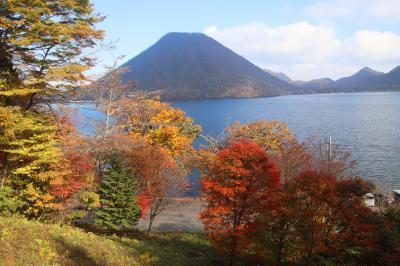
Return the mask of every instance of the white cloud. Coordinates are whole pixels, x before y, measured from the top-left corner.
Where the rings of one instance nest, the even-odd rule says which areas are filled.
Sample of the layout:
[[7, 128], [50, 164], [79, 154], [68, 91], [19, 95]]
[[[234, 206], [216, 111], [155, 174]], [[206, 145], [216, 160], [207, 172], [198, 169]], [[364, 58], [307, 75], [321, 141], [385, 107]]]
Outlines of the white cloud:
[[241, 53], [246, 56], [255, 57], [262, 60], [263, 58], [268, 59], [276, 57], [276, 60], [285, 58], [281, 56], [290, 56], [292, 60], [304, 62], [311, 60], [318, 61], [330, 56], [337, 48], [339, 44], [336, 39], [334, 30], [328, 27], [322, 26], [315, 26], [305, 22], [299, 22], [291, 24], [275, 27], [270, 27], [261, 23], [255, 23], [219, 30], [214, 25], [204, 30], [205, 33], [212, 37], [225, 43], [230, 48]]
[[360, 1], [358, 0], [338, 0], [334, 1], [325, 1], [317, 2], [305, 8], [306, 15], [316, 18], [333, 18], [345, 16], [350, 15], [353, 11], [358, 5]]
[[388, 31], [384, 32], [361, 30], [356, 32], [346, 39], [339, 39], [331, 26], [321, 25], [314, 25], [307, 22], [299, 22], [275, 27], [271, 27], [262, 23], [254, 23], [222, 29], [212, 26], [206, 28], [204, 32], [234, 51], [240, 54], [261, 67], [284, 72], [297, 79], [309, 79], [329, 76], [335, 78], [351, 74], [364, 66], [374, 67], [378, 70], [388, 71], [393, 67], [400, 64], [400, 36]]
[[372, 31], [365, 30], [361, 30], [354, 33], [351, 37], [344, 41], [343, 46], [345, 52], [350, 56], [361, 59], [362, 58], [371, 60], [382, 61], [392, 60], [395, 61], [400, 61], [400, 36], [388, 31], [384, 32]]
[[381, 17], [388, 18], [395, 20], [400, 20], [400, 0], [377, 0], [379, 1], [374, 1], [369, 4], [366, 9], [366, 13], [369, 14]]
[[324, 19], [331, 19], [340, 17], [351, 16], [362, 16], [367, 17], [372, 16], [384, 18], [392, 20], [400, 20], [400, 0], [335, 0], [333, 1], [321, 1], [310, 5], [305, 8], [305, 14], [313, 18]]

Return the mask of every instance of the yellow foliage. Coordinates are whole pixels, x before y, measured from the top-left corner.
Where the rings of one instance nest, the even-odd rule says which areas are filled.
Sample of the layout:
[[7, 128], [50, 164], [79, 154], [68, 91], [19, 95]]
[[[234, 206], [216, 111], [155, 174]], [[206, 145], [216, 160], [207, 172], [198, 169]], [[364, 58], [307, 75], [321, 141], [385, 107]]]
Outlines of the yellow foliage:
[[259, 120], [254, 122], [246, 124], [241, 124], [238, 120], [225, 130], [228, 135], [227, 138], [228, 142], [233, 141], [240, 139], [245, 139], [256, 143], [264, 148], [271, 153], [279, 153], [282, 144], [294, 140], [294, 137], [287, 125], [288, 124], [278, 121]]
[[[8, 0], [1, 2], [0, 33], [2, 45], [0, 49], [2, 63], [0, 69], [0, 76], [3, 80], [0, 85], [0, 103], [4, 101], [4, 97], [18, 97], [18, 101], [13, 101], [12, 105], [18, 105], [28, 109], [35, 104], [50, 100], [44, 95], [64, 95], [79, 85], [85, 79], [84, 71], [93, 65], [94, 59], [87, 55], [83, 55], [83, 49], [96, 46], [96, 41], [102, 39], [103, 31], [96, 29], [94, 25], [104, 19], [98, 15], [94, 14], [94, 9], [90, 1], [65, 0], [61, 1], [31, 0]], [[29, 96], [24, 98], [20, 96]]]
[[191, 151], [193, 141], [201, 134], [201, 126], [193, 124], [193, 118], [187, 117], [185, 112], [179, 109], [175, 109], [166, 103], [163, 103], [156, 99], [145, 99], [136, 104], [131, 106], [129, 115], [128, 124], [123, 126], [124, 128], [129, 127], [129, 136], [132, 138], [136, 138], [139, 136], [144, 136], [149, 144], [157, 144], [166, 149], [169, 154], [175, 158], [179, 157], [188, 153]]
[[51, 186], [51, 182], [64, 172], [54, 167], [61, 161], [62, 156], [56, 134], [56, 128], [47, 116], [32, 113], [27, 111], [23, 111], [18, 107], [4, 107], [0, 106], [0, 170], [0, 177], [3, 183], [14, 188], [20, 195], [29, 207], [26, 209], [26, 213], [33, 216], [40, 215], [47, 208], [53, 209], [55, 207], [50, 202], [54, 199], [48, 192]]

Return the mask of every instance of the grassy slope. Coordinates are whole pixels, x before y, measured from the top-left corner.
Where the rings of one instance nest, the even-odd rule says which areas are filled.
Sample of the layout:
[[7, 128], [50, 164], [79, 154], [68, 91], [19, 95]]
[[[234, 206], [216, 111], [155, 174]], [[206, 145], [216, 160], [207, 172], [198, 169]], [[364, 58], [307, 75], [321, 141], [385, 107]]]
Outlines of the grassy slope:
[[67, 226], [51, 225], [28, 221], [17, 218], [0, 218], [0, 265], [128, 265], [218, 265], [212, 252], [210, 244], [205, 240], [203, 235], [199, 234], [180, 233], [154, 234], [150, 239], [141, 234], [134, 238], [123, 238], [115, 236], [101, 236], [83, 231], [79, 229]]

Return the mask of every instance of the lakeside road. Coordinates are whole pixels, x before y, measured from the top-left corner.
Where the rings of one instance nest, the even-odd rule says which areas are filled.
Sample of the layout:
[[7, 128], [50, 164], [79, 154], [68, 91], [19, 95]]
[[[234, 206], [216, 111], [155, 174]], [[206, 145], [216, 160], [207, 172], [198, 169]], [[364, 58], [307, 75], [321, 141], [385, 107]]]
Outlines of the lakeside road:
[[[172, 201], [163, 212], [158, 215], [153, 222], [152, 231], [157, 232], [167, 232], [171, 231], [176, 232], [203, 232], [204, 230], [203, 224], [199, 217], [201, 211], [206, 202], [200, 198], [177, 198], [172, 200]], [[139, 230], [147, 230], [149, 221], [148, 216], [144, 219], [140, 220], [139, 225], [138, 223]]]

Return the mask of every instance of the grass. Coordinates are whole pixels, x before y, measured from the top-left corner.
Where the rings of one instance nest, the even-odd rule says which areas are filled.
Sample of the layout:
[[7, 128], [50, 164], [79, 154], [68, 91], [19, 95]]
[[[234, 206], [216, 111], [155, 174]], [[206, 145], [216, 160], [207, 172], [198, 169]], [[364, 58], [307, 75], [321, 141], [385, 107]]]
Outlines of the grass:
[[8, 218], [0, 217], [0, 265], [102, 265], [166, 265], [170, 266], [189, 265], [219, 265], [220, 261], [216, 261], [217, 256], [213, 252], [211, 245], [202, 234], [188, 233], [160, 233], [154, 234], [149, 237], [139, 233], [132, 237], [126, 237], [99, 235], [69, 226], [62, 226], [54, 224], [46, 224], [30, 221], [20, 218]]

